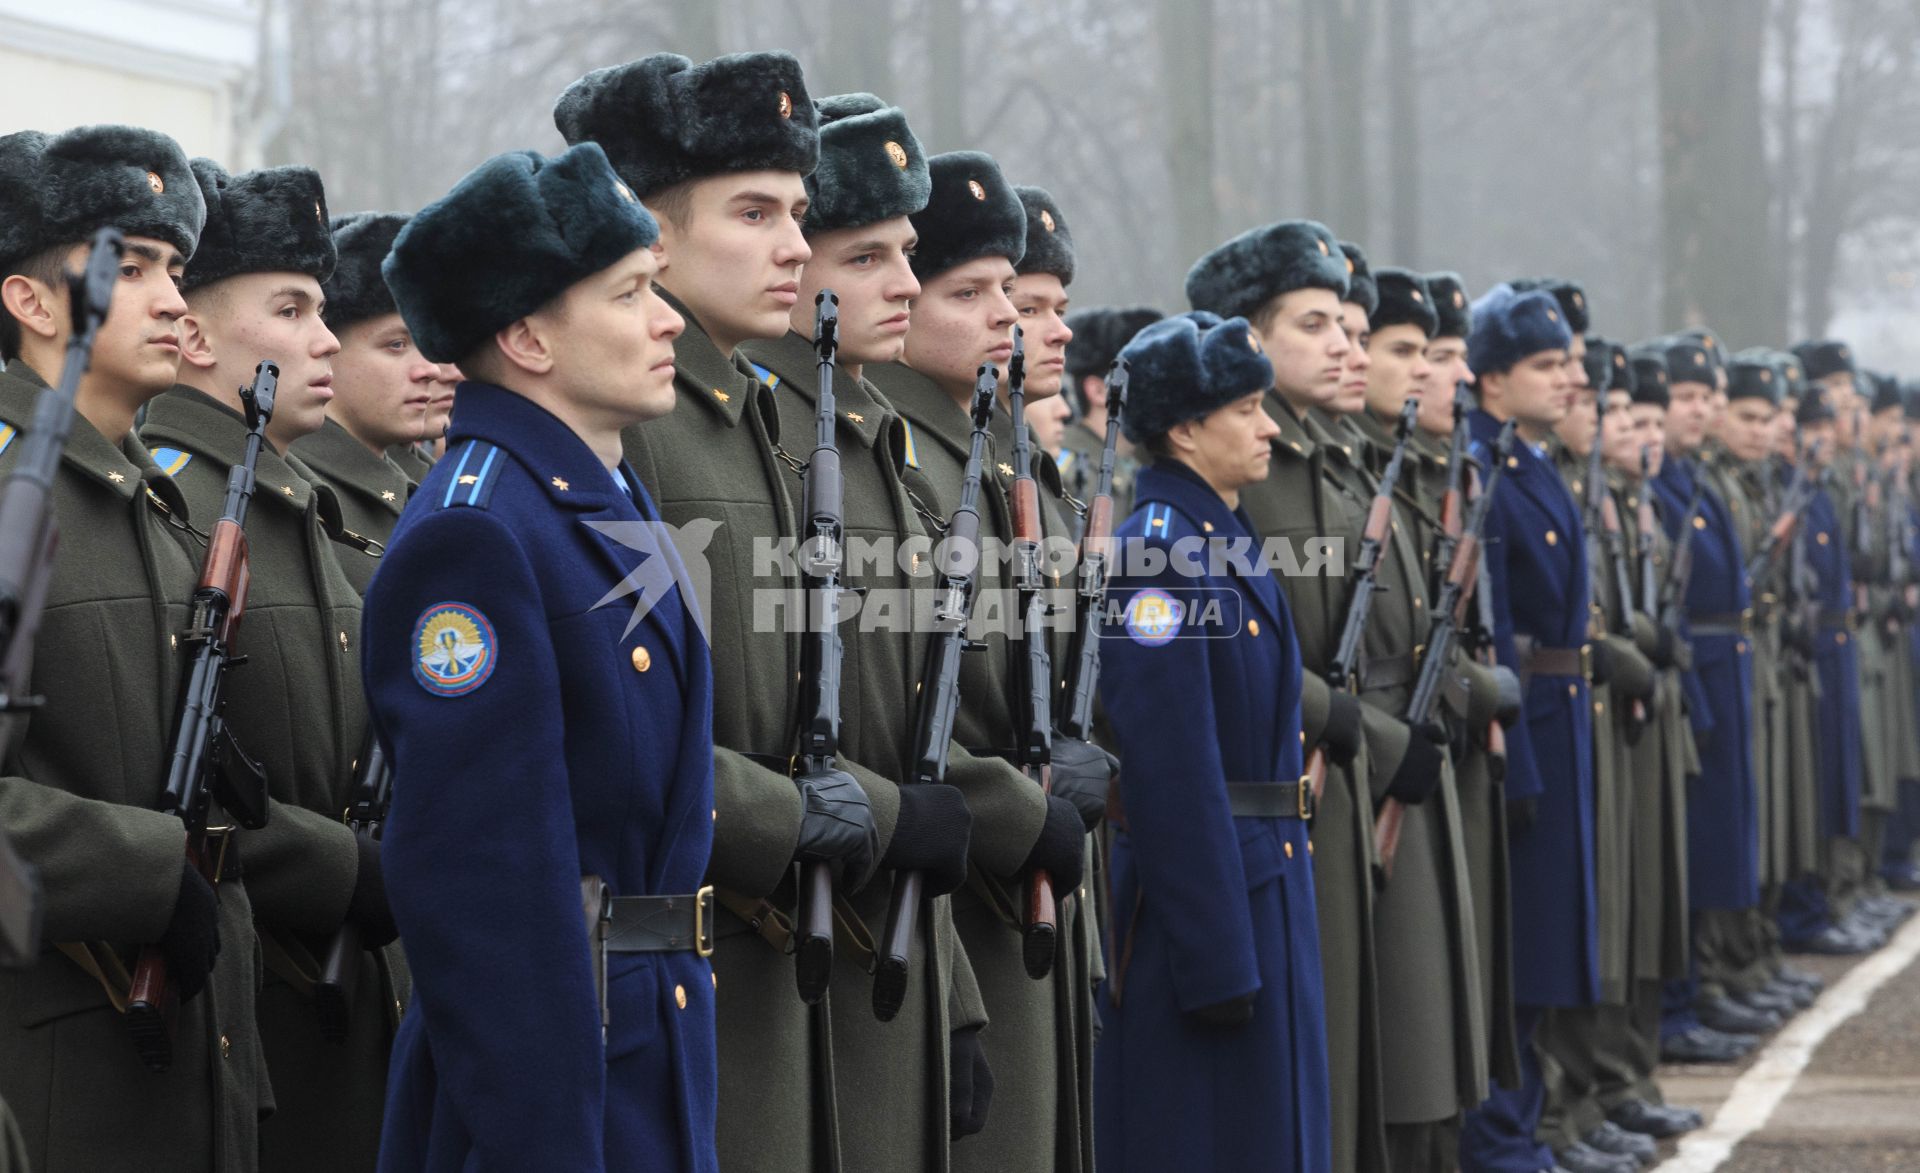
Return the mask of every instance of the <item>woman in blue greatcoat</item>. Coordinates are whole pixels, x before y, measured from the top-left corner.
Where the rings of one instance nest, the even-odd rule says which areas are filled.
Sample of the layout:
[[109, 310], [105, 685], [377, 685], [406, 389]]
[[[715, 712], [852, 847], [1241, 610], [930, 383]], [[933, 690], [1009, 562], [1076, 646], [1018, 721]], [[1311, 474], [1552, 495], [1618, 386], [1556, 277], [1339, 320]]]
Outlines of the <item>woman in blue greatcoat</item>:
[[1276, 425], [1260, 405], [1273, 371], [1245, 320], [1195, 312], [1150, 325], [1121, 352], [1132, 368], [1122, 419], [1127, 436], [1155, 458], [1135, 481], [1136, 512], [1122, 524], [1103, 640], [1102, 699], [1122, 754], [1111, 864], [1113, 922], [1095, 1065], [1096, 1145], [1103, 1173], [1167, 1170], [1262, 1170], [1321, 1173], [1329, 1167], [1328, 1081], [1321, 976], [1300, 731], [1300, 659], [1285, 599], [1267, 573], [1252, 526], [1236, 506], [1239, 488], [1264, 479]]

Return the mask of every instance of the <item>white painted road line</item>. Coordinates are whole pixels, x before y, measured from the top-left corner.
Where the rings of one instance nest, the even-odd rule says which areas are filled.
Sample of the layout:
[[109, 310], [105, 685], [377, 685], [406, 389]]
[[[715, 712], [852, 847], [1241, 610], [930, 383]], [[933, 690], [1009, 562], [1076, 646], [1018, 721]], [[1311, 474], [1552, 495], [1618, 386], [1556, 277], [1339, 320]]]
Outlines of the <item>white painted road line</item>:
[[1655, 1167], [1654, 1173], [1711, 1173], [1724, 1163], [1742, 1140], [1763, 1128], [1782, 1099], [1788, 1094], [1815, 1052], [1833, 1030], [1863, 1010], [1877, 989], [1920, 957], [1920, 917], [1915, 917], [1882, 949], [1855, 967], [1793, 1021], [1766, 1047], [1752, 1066], [1736, 1081], [1727, 1099], [1706, 1128], [1683, 1139], [1675, 1156]]

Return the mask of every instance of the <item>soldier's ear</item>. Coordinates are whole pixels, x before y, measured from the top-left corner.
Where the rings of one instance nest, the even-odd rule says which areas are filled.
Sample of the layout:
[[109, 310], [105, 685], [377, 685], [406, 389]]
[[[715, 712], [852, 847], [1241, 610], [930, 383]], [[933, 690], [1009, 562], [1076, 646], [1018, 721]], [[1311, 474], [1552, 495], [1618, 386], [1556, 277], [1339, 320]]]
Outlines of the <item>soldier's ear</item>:
[[552, 370], [555, 358], [551, 335], [542, 316], [537, 314], [518, 319], [496, 333], [493, 340], [495, 347], [513, 369], [536, 375], [546, 375]]
[[198, 370], [208, 370], [214, 367], [218, 360], [214, 340], [208, 331], [202, 315], [191, 310], [178, 319], [178, 331], [182, 361]]
[[18, 324], [23, 334], [30, 333], [42, 339], [50, 340], [57, 336], [60, 321], [65, 312], [63, 306], [55, 304], [57, 297], [52, 287], [23, 274], [12, 274], [0, 283], [0, 311], [10, 315]]

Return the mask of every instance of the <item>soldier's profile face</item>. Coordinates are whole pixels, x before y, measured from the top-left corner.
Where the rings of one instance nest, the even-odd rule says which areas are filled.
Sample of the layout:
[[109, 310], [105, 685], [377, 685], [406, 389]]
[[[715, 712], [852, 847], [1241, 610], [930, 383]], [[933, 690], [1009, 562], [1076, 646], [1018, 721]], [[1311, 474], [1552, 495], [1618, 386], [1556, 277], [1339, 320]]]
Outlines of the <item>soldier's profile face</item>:
[[1350, 344], [1341, 323], [1341, 302], [1336, 294], [1326, 289], [1301, 289], [1278, 296], [1261, 311], [1259, 329], [1264, 350], [1275, 369], [1275, 389], [1296, 408], [1331, 404], [1338, 393]]
[[909, 366], [951, 390], [971, 390], [978, 366], [991, 362], [1003, 376], [1012, 352], [1011, 328], [1018, 318], [1010, 297], [1015, 277], [1013, 263], [1005, 256], [986, 256], [958, 265], [924, 280], [921, 298], [915, 303], [912, 326], [906, 339], [905, 356]]
[[1586, 373], [1585, 362], [1587, 347], [1583, 336], [1576, 334], [1572, 337], [1567, 353], [1567, 375], [1570, 386], [1576, 389], [1591, 387], [1591, 382]]
[[1340, 324], [1348, 343], [1348, 349], [1343, 358], [1342, 373], [1335, 396], [1326, 406], [1328, 410], [1344, 415], [1355, 414], [1364, 409], [1372, 361], [1368, 348], [1371, 335], [1368, 316], [1364, 306], [1354, 302], [1343, 302], [1340, 306]]
[[1030, 400], [1058, 395], [1065, 377], [1066, 348], [1074, 333], [1065, 323], [1070, 298], [1058, 276], [1047, 273], [1016, 275], [1011, 296], [1023, 334], [1025, 352], [1026, 392]]
[[[196, 326], [202, 344], [195, 344], [189, 327], [185, 358], [224, 384], [246, 382], [259, 360], [271, 360], [280, 367], [277, 397], [267, 436], [280, 452], [297, 439], [321, 429], [334, 394], [332, 361], [341, 346], [323, 320], [324, 296], [318, 280], [306, 273], [243, 273], [195, 290], [188, 316]], [[223, 385], [222, 398], [232, 396]]]
[[1542, 431], [1554, 428], [1570, 411], [1572, 400], [1565, 349], [1551, 349], [1528, 355], [1506, 371], [1480, 376], [1480, 384], [1490, 401], [1496, 401], [1505, 414], [1525, 426]]
[[1371, 362], [1365, 402], [1371, 410], [1385, 416], [1397, 415], [1408, 397], [1416, 395], [1424, 397], [1435, 391], [1432, 383], [1433, 367], [1426, 357], [1427, 340], [1424, 331], [1412, 324], [1400, 323], [1381, 328], [1371, 333], [1368, 348]]
[[652, 284], [658, 261], [650, 249], [638, 249], [612, 266], [579, 281], [552, 304], [529, 318], [547, 341], [547, 351], [553, 356], [555, 380], [579, 417], [593, 429], [616, 431], [626, 425], [666, 414], [674, 406], [674, 340], [684, 330], [684, 321]]
[[1177, 454], [1217, 490], [1231, 492], [1266, 479], [1271, 459], [1271, 442], [1281, 429], [1263, 407], [1265, 395], [1263, 391], [1244, 396], [1196, 420], [1178, 426], [1168, 439]]
[[1799, 425], [1799, 438], [1802, 445], [1812, 454], [1817, 465], [1824, 467], [1832, 462], [1837, 440], [1837, 425], [1832, 419]]
[[792, 329], [811, 338], [816, 314], [815, 298], [822, 289], [831, 289], [839, 300], [839, 354], [843, 362], [854, 365], [898, 361], [903, 355], [910, 326], [912, 302], [921, 295], [921, 286], [910, 267], [909, 256], [918, 239], [909, 218], [902, 216], [871, 225], [816, 233], [808, 240], [813, 255], [801, 271], [799, 300], [789, 314]]
[[[109, 313], [96, 338], [89, 374], [99, 382], [136, 391], [141, 402], [174, 385], [181, 362], [178, 322], [187, 307], [177, 285], [186, 261], [172, 245], [150, 238], [129, 237], [120, 264]], [[72, 319], [65, 286], [57, 291], [62, 341]], [[68, 256], [67, 268], [84, 268], [88, 248], [80, 246]]]
[[1741, 398], [1730, 403], [1722, 418], [1721, 439], [1733, 457], [1741, 461], [1755, 461], [1763, 458], [1771, 447], [1773, 419], [1777, 411], [1771, 402], [1763, 399]]
[[1708, 384], [1688, 381], [1669, 383], [1669, 403], [1666, 422], [1667, 448], [1682, 453], [1692, 452], [1704, 441], [1711, 409], [1712, 390]]
[[812, 252], [799, 227], [809, 203], [802, 177], [796, 172], [753, 171], [692, 180], [686, 195], [685, 212], [679, 223], [670, 216], [658, 216], [663, 262], [660, 283], [681, 299], [725, 354], [744, 340], [782, 338], [789, 328], [789, 314], [799, 302], [799, 279]]
[[436, 397], [451, 393], [452, 386], [444, 380], [449, 367], [428, 361], [417, 349], [400, 313], [393, 312], [343, 326], [337, 333], [342, 349], [334, 359], [335, 397], [328, 413], [358, 439], [376, 451], [429, 438], [426, 428], [429, 409]]
[[1589, 386], [1574, 390], [1571, 408], [1562, 419], [1553, 425], [1553, 431], [1574, 456], [1584, 458], [1589, 455], [1599, 430], [1599, 424], [1595, 415], [1597, 395]]
[[1637, 472], [1640, 443], [1629, 394], [1621, 389], [1606, 392], [1605, 410], [1601, 423], [1602, 459], [1608, 466], [1625, 471]]
[[1644, 403], [1634, 403], [1630, 408], [1636, 450], [1633, 469], [1637, 471], [1639, 449], [1645, 449], [1648, 457], [1647, 473], [1651, 476], [1657, 476], [1660, 470], [1665, 450], [1665, 424], [1666, 408], [1658, 404]]

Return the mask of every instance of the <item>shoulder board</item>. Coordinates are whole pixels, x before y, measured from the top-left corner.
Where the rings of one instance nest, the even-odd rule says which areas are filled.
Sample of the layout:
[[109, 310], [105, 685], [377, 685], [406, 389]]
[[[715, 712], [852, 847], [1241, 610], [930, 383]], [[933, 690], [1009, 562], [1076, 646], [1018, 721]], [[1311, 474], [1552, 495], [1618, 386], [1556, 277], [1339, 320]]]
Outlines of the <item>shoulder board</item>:
[[915, 436], [911, 423], [903, 414], [900, 418], [904, 440], [904, 452], [903, 456], [905, 467], [912, 468], [917, 468], [921, 467], [917, 457], [917, 452]]
[[1060, 472], [1064, 473], [1068, 472], [1075, 462], [1078, 454], [1074, 450], [1063, 447], [1055, 457], [1055, 463]]
[[1163, 502], [1151, 502], [1141, 509], [1144, 536], [1151, 539], [1170, 538], [1176, 531], [1197, 529], [1189, 519], [1170, 504]]
[[452, 463], [450, 474], [438, 505], [441, 509], [462, 506], [487, 508], [501, 470], [507, 459], [497, 446], [483, 440], [470, 440], [456, 450], [450, 450], [444, 460]]
[[0, 454], [4, 453], [18, 435], [18, 429], [14, 426], [9, 424], [0, 426]]
[[749, 362], [749, 364], [760, 381], [771, 390], [777, 390], [780, 384], [779, 376], [761, 364]]
[[169, 447], [163, 447], [152, 449], [151, 455], [155, 463], [163, 473], [171, 477], [176, 476], [188, 466], [193, 458], [192, 454]]

